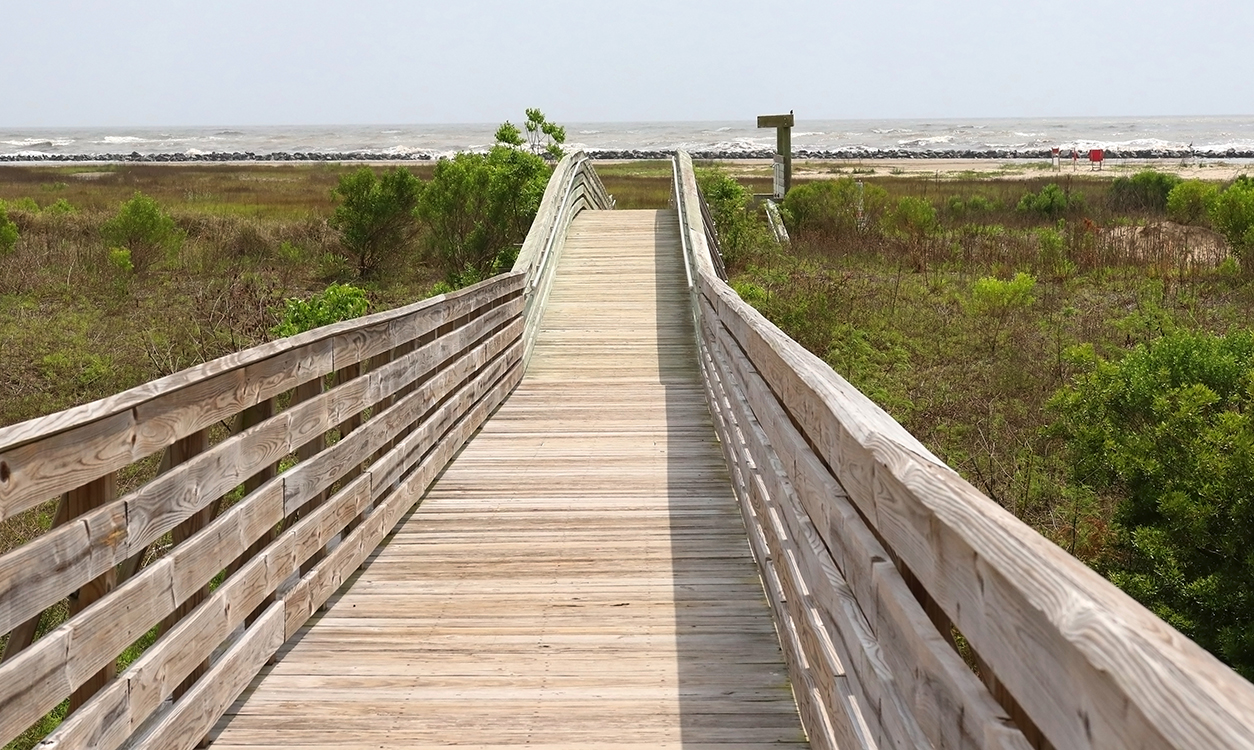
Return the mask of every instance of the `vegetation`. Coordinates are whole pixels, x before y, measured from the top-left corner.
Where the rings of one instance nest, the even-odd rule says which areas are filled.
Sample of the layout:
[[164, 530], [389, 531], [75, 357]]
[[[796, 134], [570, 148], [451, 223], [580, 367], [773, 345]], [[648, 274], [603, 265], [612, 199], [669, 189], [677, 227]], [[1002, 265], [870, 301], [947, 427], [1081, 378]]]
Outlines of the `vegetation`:
[[1209, 213], [1211, 222], [1215, 228], [1228, 242], [1232, 250], [1247, 265], [1254, 263], [1254, 180], [1240, 179], [1213, 199]]
[[[431, 181], [424, 190], [415, 211], [427, 229], [427, 248], [431, 262], [444, 272], [446, 283], [454, 288], [474, 282], [506, 269], [511, 265], [539, 207], [551, 170], [541, 157], [512, 143], [504, 142], [495, 145], [487, 154], [461, 153], [437, 163]], [[506, 130], [507, 122], [498, 132]]]
[[1166, 213], [1171, 220], [1185, 225], [1197, 225], [1205, 223], [1220, 191], [1215, 183], [1198, 180], [1189, 180], [1181, 182], [1171, 189], [1166, 202]]
[[1071, 194], [1061, 189], [1055, 183], [1050, 183], [1042, 188], [1038, 193], [1027, 192], [1019, 201], [1017, 208], [1020, 212], [1034, 213], [1050, 219], [1057, 219], [1065, 214], [1083, 209], [1083, 198], [1078, 194]]
[[1126, 211], [1155, 211], [1160, 212], [1166, 209], [1168, 197], [1173, 189], [1181, 182], [1181, 178], [1171, 174], [1158, 172], [1153, 170], [1144, 170], [1130, 177], [1117, 177], [1110, 187], [1110, 201], [1116, 209]]
[[417, 234], [418, 228], [414, 215], [421, 193], [422, 183], [413, 173], [402, 167], [398, 166], [378, 176], [368, 166], [341, 177], [333, 193], [340, 202], [329, 220], [329, 225], [339, 232], [341, 244], [355, 257], [358, 275], [364, 278], [378, 272], [384, 263], [402, 256]]
[[290, 298], [286, 300], [284, 312], [273, 333], [276, 338], [291, 336], [330, 324], [353, 319], [366, 314], [368, 307], [367, 295], [363, 289], [350, 285], [332, 284], [324, 290], [306, 299]]
[[500, 144], [516, 147], [527, 146], [533, 155], [542, 155], [556, 161], [565, 155], [562, 146], [566, 138], [565, 128], [548, 121], [540, 109], [530, 108], [525, 110], [524, 129], [526, 133], [525, 141], [521, 131], [509, 121], [504, 122], [495, 133], [495, 141]]
[[1111, 580], [1178, 629], [1231, 664], [1248, 679], [1254, 679], [1254, 539], [1254, 489], [1249, 482], [1254, 463], [1254, 333], [1247, 330], [1221, 336], [1181, 330], [1138, 346], [1116, 361], [1088, 356], [1085, 369], [1049, 403], [1060, 416], [1052, 431], [1066, 440], [1072, 483], [1076, 490], [1107, 494], [1115, 499], [1114, 538], [1107, 559], [1099, 561]]
[[0, 255], [6, 255], [12, 252], [20, 236], [16, 225], [9, 217], [5, 205], [0, 201]]
[[183, 242], [184, 236], [177, 227], [172, 217], [163, 210], [156, 200], [137, 191], [131, 198], [120, 206], [116, 214], [101, 225], [101, 234], [108, 245], [129, 249], [131, 264], [136, 271], [144, 272], [157, 262], [164, 259], [168, 253], [177, 251]]
[[726, 262], [735, 263], [745, 253], [765, 241], [764, 228], [756, 215], [752, 196], [747, 189], [720, 169], [709, 169], [698, 172], [699, 187], [705, 198], [716, 226], [722, 254]]

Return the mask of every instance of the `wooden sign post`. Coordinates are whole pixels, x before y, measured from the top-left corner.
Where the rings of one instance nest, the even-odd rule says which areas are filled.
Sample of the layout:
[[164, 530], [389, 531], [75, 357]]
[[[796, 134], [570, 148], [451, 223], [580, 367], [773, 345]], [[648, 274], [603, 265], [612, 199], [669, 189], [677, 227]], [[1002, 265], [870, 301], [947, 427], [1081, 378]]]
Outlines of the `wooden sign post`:
[[782, 199], [791, 186], [791, 129], [794, 124], [794, 116], [791, 110], [788, 114], [774, 115], [760, 115], [757, 119], [757, 128], [764, 128], [774, 127], [777, 131], [777, 147], [774, 159], [774, 189], [773, 194], [776, 199]]

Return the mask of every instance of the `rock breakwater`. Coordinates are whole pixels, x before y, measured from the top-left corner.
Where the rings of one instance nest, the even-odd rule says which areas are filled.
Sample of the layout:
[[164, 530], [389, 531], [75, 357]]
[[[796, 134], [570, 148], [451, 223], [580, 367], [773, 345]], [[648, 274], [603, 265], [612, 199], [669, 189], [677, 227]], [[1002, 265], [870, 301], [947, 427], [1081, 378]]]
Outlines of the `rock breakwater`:
[[[428, 162], [441, 158], [439, 153], [417, 152], [400, 155], [386, 152], [350, 151], [346, 152], [280, 152], [264, 153], [242, 152], [178, 153], [101, 153], [53, 154], [34, 152], [0, 154], [0, 162], [23, 163], [109, 162], [141, 163], [287, 162], [394, 162], [405, 161]], [[886, 149], [794, 150], [793, 159], [835, 160], [916, 159], [920, 160], [939, 159], [1050, 159], [1050, 150], [977, 149], [932, 149], [900, 148]], [[1146, 148], [1142, 149], [1105, 149], [1105, 159], [1254, 159], [1254, 149], [1198, 150]], [[590, 158], [606, 160], [631, 160], [670, 159], [673, 150], [588, 150]], [[769, 150], [691, 150], [693, 159], [712, 160], [772, 159], [774, 153]], [[1079, 153], [1080, 160], [1087, 161], [1089, 155], [1087, 151]], [[1071, 159], [1068, 151], [1062, 155], [1064, 161]]]

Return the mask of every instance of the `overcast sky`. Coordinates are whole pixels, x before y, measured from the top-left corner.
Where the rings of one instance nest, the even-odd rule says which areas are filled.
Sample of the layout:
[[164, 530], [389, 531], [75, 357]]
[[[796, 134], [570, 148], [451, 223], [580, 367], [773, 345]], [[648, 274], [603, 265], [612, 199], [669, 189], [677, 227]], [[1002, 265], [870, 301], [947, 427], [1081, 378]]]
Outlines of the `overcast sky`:
[[694, 4], [683, 0], [484, 1], [320, 0], [44, 0], [3, 3], [0, 51], [0, 127], [460, 123], [497, 122], [536, 105], [558, 123], [746, 119], [760, 113], [793, 110], [806, 119], [1021, 117], [1253, 114], [1254, 103], [1254, 0], [724, 0]]

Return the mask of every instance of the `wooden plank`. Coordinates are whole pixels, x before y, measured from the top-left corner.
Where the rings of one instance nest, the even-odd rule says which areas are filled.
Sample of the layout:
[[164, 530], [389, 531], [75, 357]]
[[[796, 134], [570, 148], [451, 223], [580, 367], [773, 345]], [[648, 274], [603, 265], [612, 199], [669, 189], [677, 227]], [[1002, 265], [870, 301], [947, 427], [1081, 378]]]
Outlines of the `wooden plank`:
[[[43, 612], [41, 611], [15, 627], [8, 635], [0, 660], [2, 662], [11, 658], [21, 651], [30, 646], [36, 636]], [[50, 528], [55, 529], [62, 526], [70, 520], [68, 497], [64, 495], [59, 502]]]

